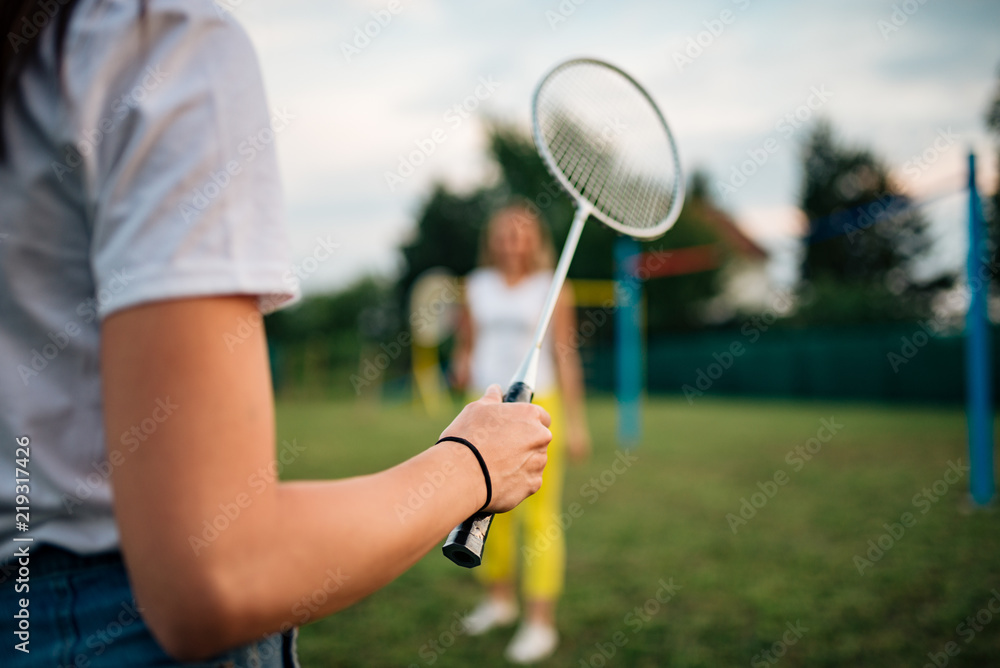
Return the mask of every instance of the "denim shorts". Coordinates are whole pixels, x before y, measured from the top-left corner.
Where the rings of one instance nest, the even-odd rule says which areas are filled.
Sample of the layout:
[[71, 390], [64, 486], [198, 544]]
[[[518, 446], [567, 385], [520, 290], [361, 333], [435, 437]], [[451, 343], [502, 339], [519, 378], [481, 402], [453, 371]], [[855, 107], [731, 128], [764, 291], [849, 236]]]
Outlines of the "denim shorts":
[[[120, 554], [115, 552], [92, 556], [80, 556], [52, 546], [37, 546], [30, 550], [28, 592], [17, 592], [18, 562], [9, 562], [0, 569], [0, 617], [5, 620], [0, 638], [0, 666], [58, 668], [121, 668], [127, 666], [184, 666], [201, 668], [298, 668], [295, 652], [295, 629], [285, 634], [276, 634], [205, 661], [182, 663], [170, 658], [152, 636], [135, 603]], [[21, 641], [16, 634], [19, 621], [13, 616], [21, 611], [20, 599], [28, 599], [28, 654], [15, 647]]]

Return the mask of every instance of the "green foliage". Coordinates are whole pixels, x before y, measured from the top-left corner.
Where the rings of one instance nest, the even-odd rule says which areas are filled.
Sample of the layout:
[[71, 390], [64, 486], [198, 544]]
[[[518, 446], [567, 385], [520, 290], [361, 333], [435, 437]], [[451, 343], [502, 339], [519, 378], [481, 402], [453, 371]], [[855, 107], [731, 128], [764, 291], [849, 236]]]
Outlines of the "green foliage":
[[987, 127], [994, 132], [1000, 135], [1000, 79], [998, 79], [996, 90], [993, 98], [988, 107], [985, 118]]
[[924, 219], [908, 199], [890, 182], [887, 168], [870, 150], [845, 146], [837, 140], [829, 122], [820, 121], [806, 140], [802, 161], [801, 208], [810, 221], [801, 273], [801, 287], [806, 304], [798, 318], [808, 323], [845, 323], [920, 318], [929, 315], [928, 286], [918, 284], [910, 275], [911, 263], [927, 252], [930, 244]]
[[276, 385], [280, 388], [286, 385], [320, 394], [340, 394], [349, 391], [348, 374], [357, 368], [367, 322], [376, 321], [376, 325], [367, 327], [371, 332], [368, 336], [384, 337], [398, 325], [393, 321], [385, 322], [385, 306], [391, 303], [392, 288], [384, 281], [367, 276], [339, 293], [308, 296], [295, 306], [269, 315], [264, 320], [271, 352]]
[[417, 217], [415, 237], [401, 249], [405, 262], [405, 268], [398, 284], [399, 296], [404, 299], [417, 277], [426, 270], [435, 267], [444, 267], [459, 275], [467, 274], [477, 265], [479, 238], [496, 196], [488, 190], [478, 190], [468, 195], [460, 195], [449, 191], [442, 185], [436, 185]]
[[[777, 663], [778, 668], [812, 666], [923, 666], [950, 641], [962, 648], [948, 667], [996, 666], [1000, 651], [997, 617], [973, 638], [956, 634], [957, 625], [986, 606], [1000, 587], [1000, 513], [966, 512], [967, 477], [941, 491], [949, 460], [966, 464], [965, 417], [960, 409], [883, 408], [838, 404], [699, 400], [692, 407], [683, 399], [650, 398], [645, 415], [645, 437], [634, 453], [636, 463], [615, 473], [615, 403], [607, 398], [587, 402], [595, 452], [585, 465], [568, 469], [564, 495], [565, 511], [575, 502], [584, 512], [566, 516], [567, 582], [557, 613], [561, 644], [548, 666], [599, 665], [590, 659], [621, 630], [626, 639], [607, 666], [749, 666], [754, 656], [780, 640], [788, 622], [800, 621], [809, 630]], [[475, 639], [449, 629], [483, 594], [472, 573], [450, 564], [436, 547], [412, 569], [383, 590], [347, 610], [302, 628], [299, 647], [304, 667], [430, 666], [508, 666], [501, 655], [514, 630], [497, 630]], [[387, 467], [433, 444], [454, 411], [432, 419], [406, 405], [375, 412], [351, 403], [278, 403], [278, 439], [295, 439], [306, 451], [281, 473], [287, 479], [359, 476]], [[918, 521], [860, 575], [854, 561], [907, 511]], [[669, 579], [681, 587], [666, 605], [650, 604], [648, 617], [639, 625], [635, 614]], [[739, 513], [742, 498], [763, 506], [733, 534], [726, 515]], [[826, 444], [815, 441], [822, 417], [844, 426]], [[912, 498], [933, 486], [939, 500], [916, 508]], [[788, 476], [780, 488], [773, 481], [778, 469]], [[757, 483], [774, 485], [769, 499]], [[812, 448], [808, 461], [792, 452]]]
[[[477, 265], [481, 233], [490, 215], [513, 196], [533, 204], [550, 227], [557, 252], [561, 249], [574, 216], [575, 204], [564, 192], [538, 155], [531, 139], [515, 128], [497, 124], [490, 129], [489, 152], [499, 168], [500, 178], [496, 184], [485, 186], [465, 195], [450, 192], [443, 185], [436, 186], [417, 216], [415, 236], [402, 249], [406, 266], [398, 284], [400, 304], [419, 274], [432, 267], [443, 266], [462, 276]], [[719, 292], [718, 269], [690, 275], [651, 280], [646, 284], [649, 332], [662, 332], [688, 329], [700, 326], [699, 307]], [[720, 242], [719, 236], [704, 220], [709, 203], [703, 177], [695, 176], [691, 184], [703, 183], [689, 198], [675, 227], [661, 239], [643, 244], [644, 250], [667, 250]], [[570, 279], [611, 279], [614, 271], [612, 249], [618, 234], [606, 226], [593, 222], [585, 227], [569, 272]]]
[[[1000, 260], [1000, 173], [998, 178], [993, 195], [983, 199], [984, 213], [989, 232], [989, 236], [993, 246], [993, 260], [996, 265]], [[992, 131], [1000, 141], [1000, 75], [998, 80], [993, 98], [988, 107], [985, 119], [987, 128]], [[1000, 150], [998, 150], [998, 162], [1000, 162]]]
[[339, 293], [308, 296], [295, 306], [269, 315], [265, 320], [269, 339], [284, 343], [302, 342], [336, 333], [346, 333], [352, 336], [357, 336], [359, 315], [367, 308], [386, 300], [389, 294], [389, 287], [383, 281], [367, 276]]
[[[851, 324], [870, 324], [911, 321], [930, 313], [933, 294], [931, 290], [916, 291], [904, 297], [882, 284], [868, 284], [857, 282], [841, 282], [825, 276], [810, 282], [800, 290], [798, 303], [795, 311], [788, 320], [788, 324], [823, 326]], [[952, 281], [948, 278], [934, 284], [940, 288], [946, 288]]]
[[714, 244], [723, 258], [718, 268], [696, 273], [652, 279], [644, 284], [647, 301], [647, 330], [650, 335], [691, 330], [701, 328], [700, 307], [720, 293], [720, 271], [732, 257], [732, 251], [723, 243], [719, 233], [706, 220], [714, 213], [707, 186], [707, 176], [701, 172], [695, 172], [690, 179], [687, 197], [677, 221], [668, 233], [660, 239], [643, 244], [643, 249], [649, 251], [669, 251]]

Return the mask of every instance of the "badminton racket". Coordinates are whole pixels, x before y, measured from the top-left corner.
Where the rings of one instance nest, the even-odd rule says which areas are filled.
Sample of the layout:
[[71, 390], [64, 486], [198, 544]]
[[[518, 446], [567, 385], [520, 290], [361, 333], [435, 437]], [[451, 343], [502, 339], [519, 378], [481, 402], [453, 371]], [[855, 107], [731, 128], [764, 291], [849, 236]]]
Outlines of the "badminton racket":
[[[559, 64], [544, 77], [535, 90], [532, 103], [533, 136], [538, 151], [549, 170], [576, 202], [576, 213], [559, 259], [531, 347], [504, 395], [504, 402], [531, 402], [543, 341], [585, 223], [592, 216], [620, 233], [646, 240], [661, 236], [674, 224], [684, 201], [684, 183], [676, 144], [667, 122], [648, 93], [631, 76], [611, 65], [595, 59], [575, 59]], [[468, 569], [480, 565], [493, 514], [478, 512], [456, 527], [447, 538], [442, 552], [455, 563]]]

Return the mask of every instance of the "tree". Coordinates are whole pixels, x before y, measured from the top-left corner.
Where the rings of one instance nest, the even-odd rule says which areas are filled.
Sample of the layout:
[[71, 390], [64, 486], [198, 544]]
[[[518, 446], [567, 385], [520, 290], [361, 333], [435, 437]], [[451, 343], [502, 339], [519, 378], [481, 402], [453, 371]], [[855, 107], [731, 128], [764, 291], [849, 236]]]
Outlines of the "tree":
[[[430, 267], [445, 266], [460, 276], [468, 273], [477, 262], [479, 238], [490, 214], [512, 195], [533, 203], [552, 230], [557, 252], [561, 249], [573, 218], [575, 206], [540, 158], [530, 138], [516, 128], [496, 123], [489, 130], [490, 153], [499, 168], [499, 181], [464, 195], [449, 192], [442, 184], [436, 186], [418, 215], [415, 236], [401, 249], [407, 264], [399, 282], [399, 298], [404, 299], [417, 275]], [[719, 293], [718, 268], [696, 274], [653, 280], [647, 283], [647, 325], [650, 333], [690, 329], [701, 325], [701, 306]], [[704, 220], [709, 202], [704, 176], [692, 178], [692, 189], [676, 224], [664, 238], [643, 244], [644, 250], [667, 250], [718, 242], [720, 237]], [[592, 220], [585, 228], [569, 271], [570, 279], [610, 279], [613, 275], [613, 256], [611, 250], [619, 233]]]
[[933, 286], [924, 285], [913, 279], [912, 263], [926, 252], [930, 245], [925, 221], [909, 199], [894, 186], [883, 163], [870, 150], [845, 146], [835, 137], [832, 125], [821, 120], [807, 138], [803, 151], [800, 205], [809, 222], [802, 265], [800, 288], [803, 298], [798, 319], [813, 323], [915, 319], [928, 315]]
[[468, 274], [477, 264], [479, 239], [482, 228], [490, 211], [499, 199], [499, 194], [491, 189], [479, 189], [467, 195], [452, 193], [442, 184], [437, 183], [418, 214], [414, 236], [401, 249], [406, 264], [397, 285], [400, 299], [404, 299], [418, 276], [431, 267], [444, 267], [459, 275]]
[[[307, 296], [296, 306], [267, 315], [265, 323], [276, 388], [288, 386], [325, 393], [349, 392], [351, 387], [348, 377], [351, 372], [356, 371], [364, 337], [373, 335], [363, 330], [379, 329], [377, 336], [387, 339], [399, 326], [392, 318], [380, 328], [366, 326], [366, 316], [384, 305], [391, 305], [391, 286], [381, 279], [366, 277], [337, 293]], [[395, 310], [381, 309], [395, 315]]]
[[[984, 200], [984, 215], [985, 215], [992, 247], [992, 258], [994, 267], [1000, 259], [1000, 174], [998, 174], [998, 181], [992, 197]], [[1000, 138], [1000, 68], [998, 68], [998, 80], [993, 99], [989, 106], [985, 117], [987, 128]], [[998, 146], [998, 162], [1000, 162], [1000, 146]]]

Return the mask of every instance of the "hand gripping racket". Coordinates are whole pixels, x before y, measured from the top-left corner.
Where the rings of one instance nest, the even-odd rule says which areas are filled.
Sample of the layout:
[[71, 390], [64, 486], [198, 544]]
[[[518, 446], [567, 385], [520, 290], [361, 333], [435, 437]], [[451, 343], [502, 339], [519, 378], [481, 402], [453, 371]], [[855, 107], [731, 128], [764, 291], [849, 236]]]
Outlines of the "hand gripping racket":
[[[536, 147], [551, 173], [577, 202], [576, 214], [557, 265], [531, 347], [508, 389], [503, 402], [531, 402], [545, 334], [587, 218], [593, 216], [620, 233], [644, 240], [659, 237], [674, 224], [682, 206], [684, 194], [683, 178], [676, 145], [667, 123], [648, 93], [630, 76], [612, 65], [593, 59], [574, 59], [556, 66], [542, 80], [534, 93], [532, 108], [533, 135]], [[469, 568], [481, 565], [484, 546], [494, 515], [480, 511], [456, 527], [449, 535], [443, 547], [444, 554], [456, 564]]]

